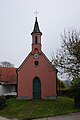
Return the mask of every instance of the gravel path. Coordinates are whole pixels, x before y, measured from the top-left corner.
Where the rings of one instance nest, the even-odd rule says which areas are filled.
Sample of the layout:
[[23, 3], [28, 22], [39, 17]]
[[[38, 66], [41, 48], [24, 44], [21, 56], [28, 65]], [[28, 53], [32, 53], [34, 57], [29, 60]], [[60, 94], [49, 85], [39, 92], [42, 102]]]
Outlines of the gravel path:
[[57, 116], [53, 117], [49, 117], [40, 119], [35, 119], [38, 120], [80, 120], [80, 112], [78, 113], [73, 113], [65, 115]]
[[0, 116], [0, 120], [19, 120], [17, 119], [10, 119], [3, 117]]

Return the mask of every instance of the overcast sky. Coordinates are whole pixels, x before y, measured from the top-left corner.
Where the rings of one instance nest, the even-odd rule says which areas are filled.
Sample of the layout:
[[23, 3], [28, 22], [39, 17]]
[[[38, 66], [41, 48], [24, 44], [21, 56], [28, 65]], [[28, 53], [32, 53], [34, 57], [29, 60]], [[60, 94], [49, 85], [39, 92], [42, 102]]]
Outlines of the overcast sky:
[[70, 28], [73, 27], [79, 29], [80, 27], [80, 0], [0, 0], [0, 62], [3, 61], [8, 61], [14, 64], [16, 66], [14, 67], [19, 67], [20, 65], [27, 56], [31, 50], [31, 46], [32, 40], [31, 32], [32, 32], [35, 20], [35, 15], [34, 13], [36, 9], [39, 13], [38, 16], [38, 20], [41, 32], [43, 33], [42, 40], [42, 50], [50, 60], [53, 52], [57, 52], [56, 51], [61, 45], [61, 41], [60, 34], [63, 33], [64, 29]]

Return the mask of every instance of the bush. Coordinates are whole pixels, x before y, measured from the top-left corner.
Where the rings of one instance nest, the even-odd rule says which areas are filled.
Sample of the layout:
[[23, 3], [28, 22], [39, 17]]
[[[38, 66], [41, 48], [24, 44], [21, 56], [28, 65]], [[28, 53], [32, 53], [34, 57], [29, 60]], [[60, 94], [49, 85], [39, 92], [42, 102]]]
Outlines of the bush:
[[6, 98], [4, 97], [0, 97], [0, 110], [6, 106]]
[[80, 78], [74, 78], [72, 82], [71, 91], [71, 93], [74, 98], [74, 102], [75, 108], [80, 108]]
[[16, 98], [16, 96], [14, 95], [6, 95], [5, 98], [7, 99]]
[[71, 97], [70, 89], [60, 89], [62, 90], [58, 90], [57, 93], [58, 96], [66, 96], [67, 98], [67, 96], [70, 97]]

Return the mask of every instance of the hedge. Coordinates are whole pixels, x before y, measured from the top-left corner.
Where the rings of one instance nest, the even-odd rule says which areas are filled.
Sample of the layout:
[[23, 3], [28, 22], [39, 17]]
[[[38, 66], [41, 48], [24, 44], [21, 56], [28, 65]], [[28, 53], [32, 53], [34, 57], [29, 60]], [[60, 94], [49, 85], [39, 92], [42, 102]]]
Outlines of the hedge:
[[1, 96], [0, 97], [0, 110], [6, 106], [6, 98]]
[[57, 95], [60, 96], [66, 96], [71, 97], [71, 93], [70, 89], [59, 89], [61, 90], [57, 90]]

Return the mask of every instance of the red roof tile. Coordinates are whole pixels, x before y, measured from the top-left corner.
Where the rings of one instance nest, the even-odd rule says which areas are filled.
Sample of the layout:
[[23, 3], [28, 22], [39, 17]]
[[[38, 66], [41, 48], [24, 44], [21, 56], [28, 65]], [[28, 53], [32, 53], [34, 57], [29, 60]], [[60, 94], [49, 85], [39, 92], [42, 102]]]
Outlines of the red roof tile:
[[6, 84], [17, 84], [17, 79], [16, 68], [12, 68], [0, 67], [0, 82], [4, 82]]

